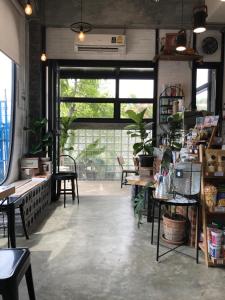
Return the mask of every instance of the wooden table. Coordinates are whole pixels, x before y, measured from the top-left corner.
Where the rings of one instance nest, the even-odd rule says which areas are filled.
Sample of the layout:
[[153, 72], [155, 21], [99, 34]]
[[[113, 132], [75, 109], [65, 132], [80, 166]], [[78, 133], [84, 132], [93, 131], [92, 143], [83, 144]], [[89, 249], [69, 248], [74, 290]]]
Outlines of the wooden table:
[[147, 187], [148, 189], [148, 199], [147, 216], [147, 222], [152, 222], [151, 204], [152, 204], [151, 202], [153, 190], [155, 189], [154, 185], [155, 181], [153, 177], [154, 176], [138, 176], [132, 175], [134, 176], [130, 176], [126, 177], [127, 183], [131, 185], [135, 186], [135, 197], [137, 196], [139, 187]]

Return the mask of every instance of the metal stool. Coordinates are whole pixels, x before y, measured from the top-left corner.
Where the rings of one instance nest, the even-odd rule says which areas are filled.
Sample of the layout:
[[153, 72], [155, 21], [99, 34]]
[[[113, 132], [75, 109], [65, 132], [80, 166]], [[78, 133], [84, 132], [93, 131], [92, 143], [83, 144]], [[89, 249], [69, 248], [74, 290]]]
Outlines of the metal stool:
[[0, 249], [0, 293], [4, 300], [19, 300], [19, 296], [18, 289], [20, 282], [25, 274], [26, 279], [29, 297], [30, 300], [36, 300], [35, 293], [33, 283], [32, 273], [30, 261], [30, 251], [26, 248], [16, 248], [14, 249]]

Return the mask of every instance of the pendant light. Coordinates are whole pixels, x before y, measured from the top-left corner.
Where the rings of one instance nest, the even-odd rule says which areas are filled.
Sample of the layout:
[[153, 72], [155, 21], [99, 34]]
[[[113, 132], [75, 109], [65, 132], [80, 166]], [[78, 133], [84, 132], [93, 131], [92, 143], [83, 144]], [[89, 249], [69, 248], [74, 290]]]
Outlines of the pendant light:
[[[176, 39], [176, 51], [182, 52], [186, 50], [186, 42], [187, 44], [186, 31], [183, 29], [181, 29], [178, 33]], [[183, 0], [181, 2], [181, 28], [183, 28]]]
[[33, 9], [32, 11], [32, 7], [30, 1], [31, 0], [27, 0], [25, 8], [24, 7], [25, 14], [29, 16], [32, 15]]
[[45, 4], [43, 1], [41, 8], [41, 24], [42, 22], [41, 31], [41, 52], [40, 59], [42, 62], [46, 62], [47, 58], [46, 51], [46, 28], [45, 23], [46, 25], [45, 20]]
[[78, 38], [80, 42], [84, 41], [85, 37], [85, 33], [90, 32], [92, 28], [91, 24], [84, 22], [83, 21], [83, 1], [81, 0], [80, 5], [81, 11], [80, 9], [81, 21], [79, 22], [72, 23], [70, 27], [73, 32], [79, 33]]
[[42, 38], [42, 49], [41, 56], [40, 58], [42, 62], [45, 62], [47, 60], [46, 49], [46, 27], [44, 26], [43, 25], [41, 30]]
[[193, 31], [196, 33], [201, 33], [206, 31], [206, 19], [208, 15], [207, 12], [207, 7], [206, 5], [202, 5], [200, 6], [194, 7], [193, 12]]

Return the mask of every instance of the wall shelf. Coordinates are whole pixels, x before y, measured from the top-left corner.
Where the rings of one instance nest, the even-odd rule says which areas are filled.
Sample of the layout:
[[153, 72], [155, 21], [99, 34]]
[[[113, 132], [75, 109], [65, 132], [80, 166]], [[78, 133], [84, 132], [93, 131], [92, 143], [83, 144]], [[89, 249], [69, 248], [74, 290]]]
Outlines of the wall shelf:
[[191, 54], [179, 54], [176, 53], [172, 54], [161, 54], [155, 55], [154, 59], [153, 57], [153, 62], [157, 62], [158, 60], [171, 61], [199, 61], [203, 59], [203, 56], [195, 54], [189, 55]]

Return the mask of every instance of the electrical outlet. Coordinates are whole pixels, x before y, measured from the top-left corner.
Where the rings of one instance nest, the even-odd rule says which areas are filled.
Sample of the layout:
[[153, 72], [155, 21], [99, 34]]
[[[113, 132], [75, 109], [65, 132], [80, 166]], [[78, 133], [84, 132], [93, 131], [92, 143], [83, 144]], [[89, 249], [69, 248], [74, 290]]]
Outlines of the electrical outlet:
[[176, 178], [183, 178], [183, 170], [176, 170], [175, 174], [176, 176]]

